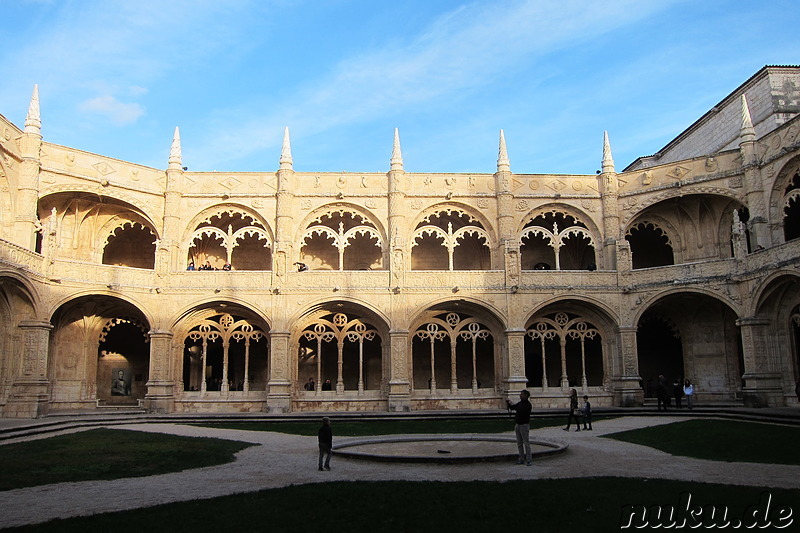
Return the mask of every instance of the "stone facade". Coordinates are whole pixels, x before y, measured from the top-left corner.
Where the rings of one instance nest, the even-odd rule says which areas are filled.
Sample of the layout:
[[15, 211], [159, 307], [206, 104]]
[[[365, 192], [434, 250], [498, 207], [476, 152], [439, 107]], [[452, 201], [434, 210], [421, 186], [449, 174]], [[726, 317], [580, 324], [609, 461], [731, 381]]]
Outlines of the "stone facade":
[[[92, 409], [104, 405], [143, 405], [152, 412], [396, 411], [500, 408], [526, 386], [536, 407], [565, 407], [568, 390], [574, 387], [600, 405], [638, 406], [651, 394], [658, 375], [695, 382], [696, 401], [772, 405], [795, 404], [800, 328], [800, 119], [791, 116], [765, 130], [754, 127], [746, 96], [737, 93], [738, 127], [736, 143], [684, 159], [616, 172], [607, 135], [599, 175], [516, 174], [512, 170], [501, 131], [496, 174], [405, 173], [399, 136], [396, 131], [387, 173], [295, 173], [287, 129], [276, 172], [188, 172], [184, 167], [177, 128], [165, 171], [43, 142], [36, 89], [23, 131], [0, 115], [0, 405], [2, 417], [37, 417], [51, 410]], [[780, 67], [796, 78], [800, 68]]]

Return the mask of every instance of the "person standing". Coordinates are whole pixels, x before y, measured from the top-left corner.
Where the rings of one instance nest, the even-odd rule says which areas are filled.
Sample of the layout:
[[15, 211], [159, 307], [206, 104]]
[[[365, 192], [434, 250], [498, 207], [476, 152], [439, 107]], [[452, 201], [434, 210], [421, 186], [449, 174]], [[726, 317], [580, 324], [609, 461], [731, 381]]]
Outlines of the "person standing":
[[565, 431], [569, 431], [570, 426], [573, 419], [575, 420], [576, 429], [575, 430], [576, 432], [580, 431], [580, 422], [579, 415], [578, 398], [576, 389], [572, 388], [570, 391], [570, 395], [569, 400], [570, 402], [568, 418], [568, 423], [564, 430]]
[[667, 406], [666, 401], [667, 396], [666, 381], [663, 375], [659, 375], [658, 380], [656, 391], [656, 395], [658, 404], [658, 410], [667, 410]]
[[319, 448], [318, 469], [319, 471], [330, 470], [330, 462], [332, 451], [332, 441], [333, 435], [330, 423], [330, 419], [327, 417], [322, 417], [322, 425], [318, 432], [318, 444]]
[[530, 393], [526, 388], [519, 393], [520, 401], [514, 405], [507, 399], [507, 407], [515, 412], [515, 434], [519, 453], [518, 457], [517, 464], [523, 464], [523, 460], [527, 466], [531, 466], [532, 462], [530, 442], [529, 440], [530, 420], [532, 406], [529, 400]]
[[592, 430], [592, 416], [591, 405], [588, 399], [588, 395], [584, 395], [583, 398], [584, 402], [583, 411], [583, 430]]
[[675, 378], [673, 385], [673, 396], [675, 400], [675, 405], [677, 409], [682, 409], [682, 405], [681, 401], [684, 394], [683, 387], [681, 383], [680, 378]]
[[690, 381], [690, 380], [686, 379], [684, 383], [683, 390], [685, 396], [688, 409], [692, 411], [693, 405], [693, 401], [694, 387]]

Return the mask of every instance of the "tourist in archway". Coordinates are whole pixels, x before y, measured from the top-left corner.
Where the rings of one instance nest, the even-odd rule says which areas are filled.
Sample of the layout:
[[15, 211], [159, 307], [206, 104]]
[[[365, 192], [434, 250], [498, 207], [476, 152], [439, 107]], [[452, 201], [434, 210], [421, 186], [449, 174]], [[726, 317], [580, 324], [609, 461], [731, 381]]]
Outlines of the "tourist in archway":
[[569, 431], [570, 426], [573, 419], [574, 419], [576, 427], [575, 432], [580, 431], [580, 418], [579, 420], [580, 413], [578, 403], [578, 397], [576, 389], [572, 388], [570, 391], [569, 402], [569, 408], [568, 421], [567, 425], [564, 429], [564, 431]]

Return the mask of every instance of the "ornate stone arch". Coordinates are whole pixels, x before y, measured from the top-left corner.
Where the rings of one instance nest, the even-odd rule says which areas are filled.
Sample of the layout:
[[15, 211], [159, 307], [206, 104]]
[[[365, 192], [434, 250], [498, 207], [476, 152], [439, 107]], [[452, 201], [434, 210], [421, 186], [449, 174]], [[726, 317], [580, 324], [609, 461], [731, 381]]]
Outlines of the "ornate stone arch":
[[626, 210], [620, 214], [620, 227], [625, 228], [629, 227], [632, 221], [639, 217], [651, 207], [664, 201], [676, 198], [681, 198], [690, 195], [705, 195], [726, 197], [745, 205], [743, 195], [738, 193], [732, 189], [719, 187], [687, 185], [679, 188], [675, 187], [663, 192], [656, 194], [644, 194], [625, 196], [631, 199], [631, 205], [636, 207], [637, 209]]
[[[97, 255], [96, 261], [105, 264], [118, 264], [141, 268], [154, 269], [156, 245], [158, 238], [155, 229], [147, 225], [147, 221], [140, 217], [134, 215], [129, 217], [114, 216], [106, 222], [97, 235], [99, 241], [92, 247]], [[128, 248], [127, 253], [123, 246]]]
[[[351, 393], [358, 395], [382, 393], [385, 389], [389, 373], [389, 328], [381, 314], [354, 301], [321, 302], [309, 308], [294, 322], [290, 339], [291, 351], [296, 354], [292, 372], [296, 391], [301, 398], [320, 398]], [[326, 380], [329, 386], [325, 387]]]
[[[156, 211], [162, 207], [163, 203], [153, 204], [146, 203], [143, 198], [130, 195], [113, 188], [98, 186], [69, 184], [71, 185], [56, 185], [42, 188], [39, 193], [39, 200], [40, 210], [48, 197], [60, 193], [66, 193], [65, 198], [96, 199], [101, 203], [103, 199], [111, 199], [128, 206], [135, 212], [146, 219], [151, 227], [159, 227], [154, 221], [160, 219], [161, 214]], [[163, 198], [157, 198], [163, 202]], [[64, 211], [59, 208], [59, 212]]]
[[315, 210], [306, 217], [298, 228], [297, 238], [300, 261], [312, 270], [321, 269], [326, 270], [381, 270], [387, 268], [386, 262], [388, 243], [384, 227], [372, 213], [352, 204], [340, 202], [323, 206]]
[[[89, 403], [93, 406], [98, 402], [134, 405], [145, 397], [151, 371], [163, 361], [150, 361], [150, 343], [151, 319], [142, 305], [123, 295], [105, 294], [94, 290], [71, 294], [54, 306], [50, 319], [53, 328], [50, 334], [48, 361], [48, 378], [51, 382], [51, 402]], [[115, 386], [124, 383], [124, 388]]]
[[151, 262], [143, 265], [141, 260], [133, 259], [134, 266], [152, 268], [156, 248], [151, 244], [159, 238], [159, 227], [135, 204], [115, 197], [83, 193], [73, 190], [66, 190], [62, 192], [54, 192], [40, 197], [38, 205], [38, 214], [42, 227], [48, 228], [51, 235], [48, 241], [52, 247], [52, 251], [60, 258], [100, 263], [106, 246], [111, 236], [127, 225], [129, 230], [137, 226], [139, 231], [145, 231], [152, 236], [140, 236], [128, 244], [134, 248], [127, 257], [114, 262], [126, 265], [135, 256], [141, 259], [145, 256], [140, 248], [153, 246]]
[[563, 389], [570, 387], [580, 388], [586, 393], [589, 387], [608, 388], [614, 367], [613, 355], [616, 351], [616, 323], [604, 308], [595, 306], [590, 302], [575, 298], [561, 299], [552, 301], [536, 310], [525, 322], [525, 374], [528, 378], [530, 386], [539, 387], [546, 391], [550, 388]]
[[225, 393], [240, 391], [246, 395], [253, 390], [266, 391], [270, 357], [269, 326], [267, 320], [245, 303], [237, 304], [230, 301], [221, 302], [217, 300], [196, 304], [185, 310], [176, 318], [173, 328], [173, 362], [177, 376], [181, 376], [183, 395], [207, 391]]
[[13, 224], [13, 219], [10, 215], [15, 212], [14, 207], [16, 199], [15, 198], [16, 187], [11, 187], [10, 176], [10, 171], [4, 157], [0, 157], [0, 237], [7, 238]]
[[[790, 240], [797, 237], [800, 232], [800, 156], [796, 156], [786, 162], [777, 175], [770, 190], [769, 205], [769, 213], [770, 225], [774, 243], [785, 242], [788, 234]], [[792, 224], [788, 228], [787, 224]]]
[[482, 217], [472, 209], [461, 204], [436, 204], [421, 212], [415, 221], [409, 244], [411, 250], [412, 270], [487, 270], [491, 268], [492, 260], [492, 251], [496, 249], [496, 244]]
[[[660, 232], [666, 239], [663, 245], [668, 246], [672, 252], [672, 261], [661, 260], [657, 261], [658, 265], [648, 265], [651, 266], [656, 266], [680, 263], [682, 255], [682, 244], [680, 234], [676, 228], [667, 220], [655, 214], [643, 213], [641, 216], [631, 222], [625, 229], [624, 236], [629, 242], [633, 231], [637, 229], [650, 230], [656, 233]], [[636, 250], [631, 247], [631, 255], [635, 269], [637, 264]]]
[[[522, 269], [527, 270], [549, 269], [545, 265], [560, 271], [565, 264], [567, 269], [595, 269], [597, 264], [599, 251], [599, 233], [593, 220], [576, 208], [560, 204], [549, 204], [532, 211], [524, 218], [518, 231], [518, 239]], [[550, 251], [541, 249], [541, 244], [552, 250], [553, 266], [546, 261]], [[568, 254], [566, 258], [561, 258], [564, 253]], [[539, 241], [539, 246], [535, 246], [535, 241]]]
[[434, 396], [445, 394], [452, 396], [465, 394], [470, 395], [480, 394], [480, 389], [497, 389], [502, 367], [499, 355], [505, 342], [500, 320], [489, 310], [479, 304], [473, 304], [462, 301], [454, 302], [450, 300], [425, 309], [412, 318], [409, 336], [412, 389]]
[[270, 228], [263, 218], [250, 208], [236, 204], [219, 204], [207, 208], [197, 215], [186, 229], [186, 239], [187, 261], [194, 264], [196, 269], [200, 269], [205, 265], [210, 265], [210, 269], [267, 270], [271, 269], [271, 250], [274, 238]]

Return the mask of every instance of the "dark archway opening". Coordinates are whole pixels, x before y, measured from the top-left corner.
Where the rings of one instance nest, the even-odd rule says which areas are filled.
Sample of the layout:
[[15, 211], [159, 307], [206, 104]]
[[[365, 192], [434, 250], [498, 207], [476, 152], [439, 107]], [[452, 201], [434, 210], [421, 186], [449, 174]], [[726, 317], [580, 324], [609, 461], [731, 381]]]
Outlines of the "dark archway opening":
[[642, 379], [645, 397], [655, 398], [659, 375], [663, 375], [669, 384], [676, 379], [682, 380], [684, 375], [683, 349], [680, 334], [676, 327], [663, 317], [655, 314], [645, 314], [639, 323], [637, 331], [637, 345], [639, 368], [639, 372]]

